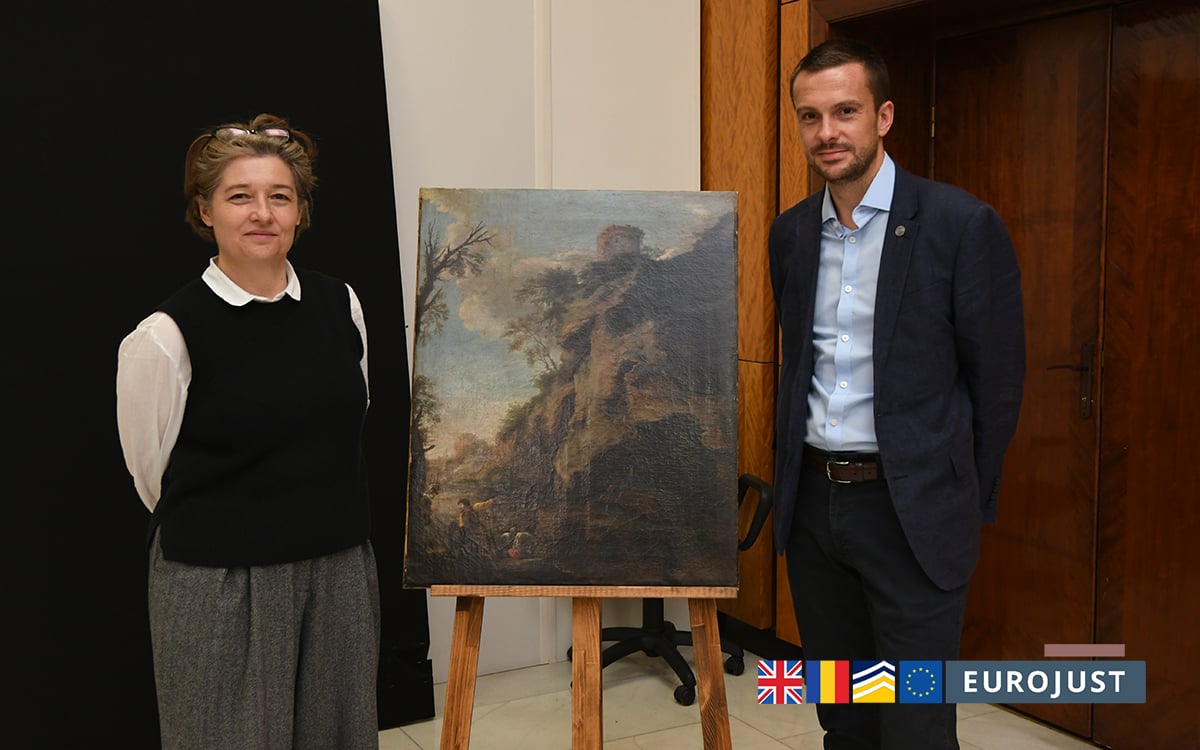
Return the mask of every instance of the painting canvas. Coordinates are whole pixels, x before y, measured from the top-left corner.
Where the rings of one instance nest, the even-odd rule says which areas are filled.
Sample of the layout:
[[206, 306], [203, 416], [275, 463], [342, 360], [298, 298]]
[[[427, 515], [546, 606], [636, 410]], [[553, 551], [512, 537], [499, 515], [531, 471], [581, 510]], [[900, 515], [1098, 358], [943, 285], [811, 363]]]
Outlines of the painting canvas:
[[405, 585], [735, 586], [737, 582], [737, 409], [736, 194], [731, 192], [468, 189], [423, 188], [420, 192], [420, 246], [417, 275]]

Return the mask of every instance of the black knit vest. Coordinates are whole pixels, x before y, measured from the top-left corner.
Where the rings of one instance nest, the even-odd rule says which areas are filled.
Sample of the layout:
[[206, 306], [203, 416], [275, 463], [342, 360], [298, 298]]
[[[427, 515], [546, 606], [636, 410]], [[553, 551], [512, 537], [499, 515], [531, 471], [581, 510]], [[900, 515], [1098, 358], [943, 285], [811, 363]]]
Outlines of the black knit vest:
[[164, 558], [188, 564], [229, 567], [291, 562], [339, 551], [366, 541], [370, 516], [360, 438], [366, 409], [366, 390], [361, 368], [362, 338], [350, 315], [349, 294], [344, 283], [319, 273], [298, 271], [302, 301], [286, 296], [275, 302], [230, 306], [198, 278], [158, 306], [179, 325], [191, 360], [192, 375], [179, 437], [163, 476], [162, 495], [151, 520], [151, 536], [157, 527]]

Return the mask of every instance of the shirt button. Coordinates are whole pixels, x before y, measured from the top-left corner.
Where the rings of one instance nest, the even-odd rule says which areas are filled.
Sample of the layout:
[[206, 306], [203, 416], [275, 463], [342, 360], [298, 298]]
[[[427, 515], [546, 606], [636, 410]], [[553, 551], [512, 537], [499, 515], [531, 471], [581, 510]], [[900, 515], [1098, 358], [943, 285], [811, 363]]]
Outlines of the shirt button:
[[852, 285], [847, 285], [843, 288], [846, 293], [850, 293], [853, 289]]
[[835, 418], [830, 420], [831, 427], [832, 426], [837, 426], [839, 421]]
[[848, 387], [848, 381], [842, 380], [839, 384], [840, 387], [844, 389]]
[[849, 243], [854, 244], [855, 244], [857, 240], [856, 236], [850, 236], [848, 239]]
[[848, 334], [843, 334], [841, 337], [841, 341], [846, 342], [848, 342], [850, 338]]

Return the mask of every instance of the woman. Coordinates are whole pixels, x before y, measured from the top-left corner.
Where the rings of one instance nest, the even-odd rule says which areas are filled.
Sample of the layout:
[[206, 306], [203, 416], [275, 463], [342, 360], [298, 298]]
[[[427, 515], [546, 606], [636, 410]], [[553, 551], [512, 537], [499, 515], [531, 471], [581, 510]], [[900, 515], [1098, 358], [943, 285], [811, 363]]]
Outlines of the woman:
[[216, 243], [217, 252], [202, 275], [169, 297], [122, 342], [118, 354], [117, 411], [122, 448], [138, 493], [150, 511], [149, 611], [163, 748], [376, 748], [378, 744], [375, 692], [380, 632], [376, 567], [368, 536], [368, 503], [360, 434], [368, 402], [366, 333], [360, 303], [350, 286], [322, 274], [296, 269], [286, 260], [295, 240], [311, 223], [314, 147], [312, 140], [280, 118], [263, 113], [246, 124], [223, 125], [195, 139], [186, 153], [186, 220], [201, 237]]

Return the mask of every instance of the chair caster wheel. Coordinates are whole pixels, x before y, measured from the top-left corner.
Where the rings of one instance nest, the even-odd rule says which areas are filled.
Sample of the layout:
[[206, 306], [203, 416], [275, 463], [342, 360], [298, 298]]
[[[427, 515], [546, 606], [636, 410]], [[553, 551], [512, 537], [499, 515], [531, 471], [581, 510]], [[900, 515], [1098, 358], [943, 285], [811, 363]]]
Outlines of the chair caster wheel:
[[674, 690], [674, 698], [677, 703], [684, 706], [688, 706], [694, 703], [696, 695], [695, 686], [681, 685]]
[[737, 676], [744, 673], [745, 667], [743, 659], [736, 656], [730, 656], [724, 663], [724, 668], [725, 672], [731, 675]]

